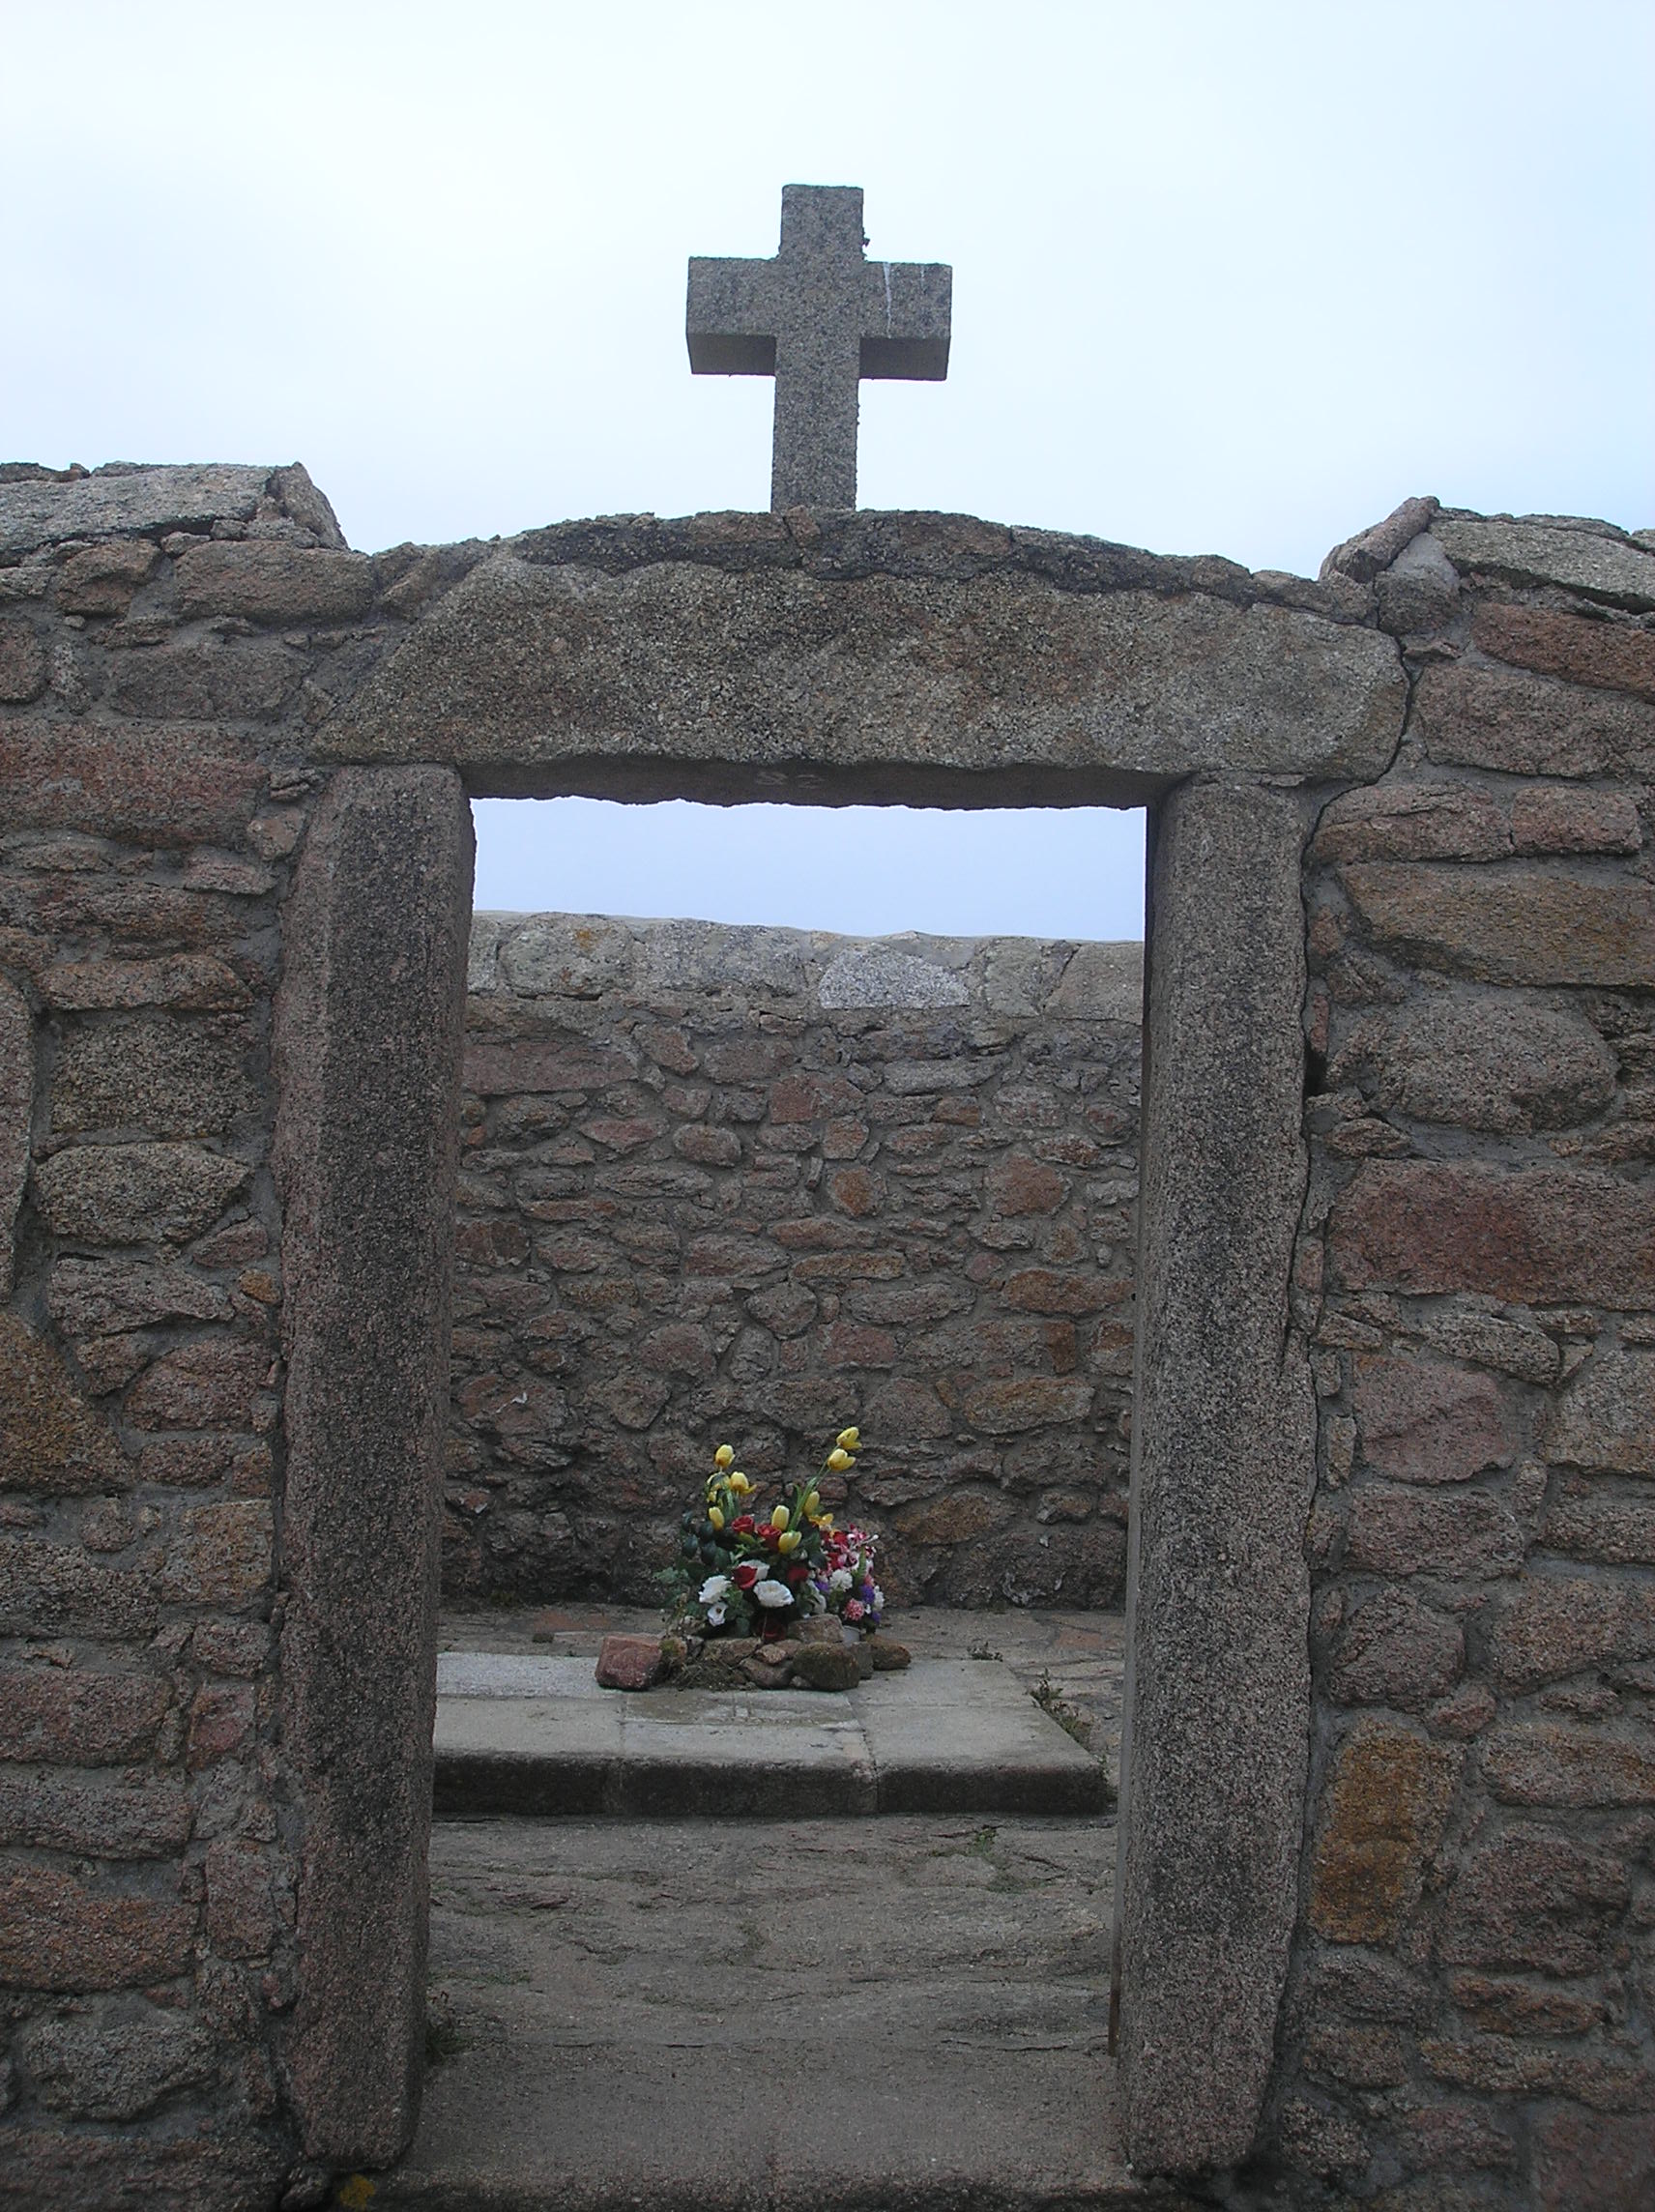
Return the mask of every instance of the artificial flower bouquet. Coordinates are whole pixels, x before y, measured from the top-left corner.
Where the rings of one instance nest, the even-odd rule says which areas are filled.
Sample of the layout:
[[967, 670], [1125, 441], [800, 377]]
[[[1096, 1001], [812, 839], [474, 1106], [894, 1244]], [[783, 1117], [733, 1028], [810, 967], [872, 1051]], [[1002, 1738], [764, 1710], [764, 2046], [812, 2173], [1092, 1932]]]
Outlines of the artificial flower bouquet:
[[878, 1626], [885, 1603], [875, 1578], [875, 1539], [860, 1528], [836, 1529], [832, 1516], [823, 1510], [818, 1485], [823, 1474], [849, 1472], [861, 1441], [855, 1426], [841, 1431], [815, 1476], [797, 1480], [768, 1511], [749, 1478], [734, 1466], [734, 1447], [719, 1445], [701, 1512], [683, 1515], [679, 1578], [685, 1596], [681, 1610], [684, 1627], [699, 1635], [777, 1640], [788, 1636], [807, 1617], [830, 1613], [866, 1634]]

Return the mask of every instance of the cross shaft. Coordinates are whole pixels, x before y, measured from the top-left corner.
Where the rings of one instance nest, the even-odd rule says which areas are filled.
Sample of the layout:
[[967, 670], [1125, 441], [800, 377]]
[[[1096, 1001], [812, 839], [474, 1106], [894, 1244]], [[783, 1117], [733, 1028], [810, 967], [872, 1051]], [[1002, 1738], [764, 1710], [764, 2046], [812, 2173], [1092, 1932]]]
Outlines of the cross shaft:
[[951, 271], [947, 265], [870, 262], [864, 258], [860, 188], [784, 186], [779, 251], [773, 259], [690, 258], [685, 330], [693, 373], [771, 376], [776, 380], [770, 509], [802, 506], [848, 509], [856, 507], [859, 381], [863, 378], [940, 380], [946, 376], [950, 336]]

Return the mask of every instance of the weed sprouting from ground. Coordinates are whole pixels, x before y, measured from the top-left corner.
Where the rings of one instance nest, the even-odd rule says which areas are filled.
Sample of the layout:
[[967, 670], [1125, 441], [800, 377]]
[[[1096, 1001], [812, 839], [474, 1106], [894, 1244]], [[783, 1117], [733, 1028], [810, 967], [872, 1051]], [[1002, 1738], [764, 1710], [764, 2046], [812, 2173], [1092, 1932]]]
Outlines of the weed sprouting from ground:
[[1051, 1681], [1049, 1670], [1043, 1669], [1040, 1679], [1031, 1693], [1035, 1703], [1083, 1749], [1090, 1751], [1090, 1723], [1085, 1715], [1065, 1699], [1059, 1688]]

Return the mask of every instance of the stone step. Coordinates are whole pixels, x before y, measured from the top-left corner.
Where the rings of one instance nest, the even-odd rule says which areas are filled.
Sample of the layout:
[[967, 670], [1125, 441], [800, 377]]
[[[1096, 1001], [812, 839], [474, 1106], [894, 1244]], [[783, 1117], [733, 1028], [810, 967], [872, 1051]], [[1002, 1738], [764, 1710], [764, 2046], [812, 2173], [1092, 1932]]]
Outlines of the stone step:
[[907, 1673], [877, 1676], [845, 1693], [755, 1690], [748, 1694], [672, 1689], [626, 1694], [598, 1688], [590, 1658], [450, 1651], [439, 1654], [434, 1801], [439, 1815], [625, 1816], [651, 1818], [796, 1819], [907, 1814], [988, 1814], [1067, 1818], [1105, 1811], [1114, 1803], [1106, 1766], [1064, 1732], [1003, 1664], [967, 1659], [916, 1660]]
[[1106, 2052], [1115, 1831], [1108, 1819], [983, 1820], [971, 1817], [868, 1820], [437, 1820], [431, 1849], [432, 2052], [416, 2144], [398, 2170], [374, 2176], [373, 2212], [1197, 2212], [1179, 2193], [1139, 2180], [1124, 2163], [1116, 2068]]

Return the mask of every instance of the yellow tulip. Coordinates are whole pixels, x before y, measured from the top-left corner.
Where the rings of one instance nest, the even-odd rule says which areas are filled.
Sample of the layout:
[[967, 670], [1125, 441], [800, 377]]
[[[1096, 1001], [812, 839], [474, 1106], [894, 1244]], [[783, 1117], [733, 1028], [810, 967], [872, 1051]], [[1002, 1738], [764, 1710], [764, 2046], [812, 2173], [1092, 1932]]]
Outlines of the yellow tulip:
[[788, 1507], [779, 1504], [773, 1509], [770, 1519], [770, 1526], [774, 1530], [784, 1531], [790, 1528], [791, 1517]]
[[738, 1470], [728, 1477], [729, 1488], [739, 1497], [743, 1497], [749, 1494], [753, 1486], [743, 1472]]
[[722, 1511], [717, 1505], [709, 1508], [708, 1518], [715, 1530], [722, 1530], [725, 1525], [725, 1517]]
[[778, 1551], [785, 1555], [797, 1550], [801, 1540], [800, 1534], [796, 1530], [789, 1530], [781, 1535], [778, 1542]]
[[834, 1523], [831, 1515], [825, 1515], [818, 1518], [817, 1525], [824, 1534], [829, 1533], [833, 1530]]
[[859, 1446], [859, 1429], [854, 1425], [840, 1432], [836, 1440], [837, 1446], [847, 1451], [856, 1451]]
[[727, 1470], [733, 1465], [735, 1454], [732, 1446], [726, 1443], [719, 1446], [714, 1455], [715, 1466], [721, 1470]]
[[830, 1470], [837, 1472], [845, 1471], [855, 1465], [851, 1452], [841, 1448], [835, 1448], [828, 1457], [826, 1464]]
[[819, 1494], [813, 1490], [803, 1499], [803, 1509], [807, 1516], [815, 1516], [819, 1510], [820, 1504]]

